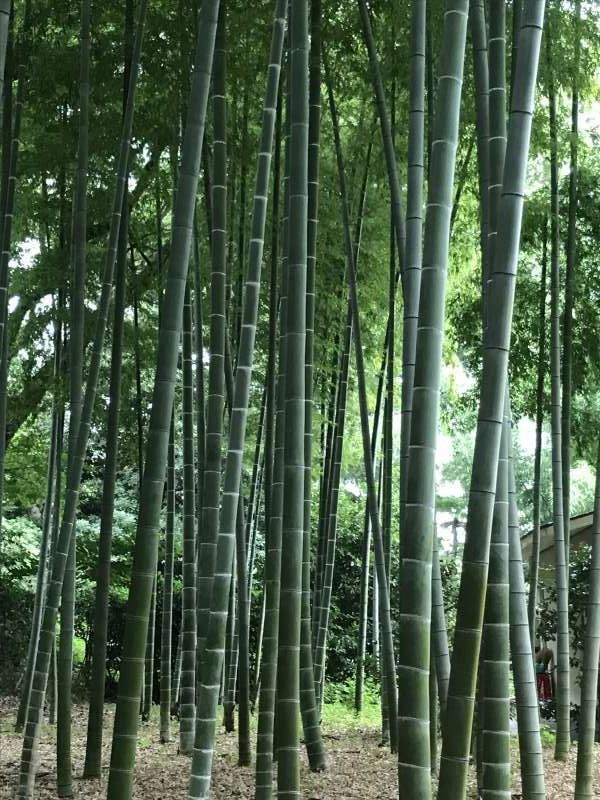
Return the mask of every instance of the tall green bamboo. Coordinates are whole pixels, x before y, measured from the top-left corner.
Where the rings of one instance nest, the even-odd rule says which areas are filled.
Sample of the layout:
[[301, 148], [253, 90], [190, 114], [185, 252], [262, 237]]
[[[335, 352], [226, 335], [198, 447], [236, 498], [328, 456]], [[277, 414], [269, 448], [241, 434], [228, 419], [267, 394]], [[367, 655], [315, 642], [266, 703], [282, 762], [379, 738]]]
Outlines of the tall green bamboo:
[[157, 596], [156, 591], [157, 573], [157, 569], [155, 564], [155, 574], [152, 589], [149, 618], [144, 657], [144, 672], [141, 696], [141, 717], [142, 721], [147, 722], [150, 720], [151, 710], [153, 702], [154, 690], [155, 644], [156, 622], [156, 602]]
[[544, 776], [544, 765], [540, 729], [537, 688], [532, 655], [533, 649], [529, 634], [527, 614], [526, 594], [522, 558], [512, 450], [512, 434], [509, 428], [508, 494], [509, 502], [509, 573], [510, 594], [509, 598], [510, 644], [515, 691], [523, 800], [545, 800], [546, 794]]
[[[200, 266], [199, 239], [196, 209], [194, 216], [193, 251], [193, 264], [194, 270], [193, 281], [193, 313], [195, 364], [195, 391], [197, 454], [197, 489], [196, 512], [199, 539], [203, 508], [203, 496], [204, 472], [206, 457], [205, 383], [202, 295], [202, 284]], [[201, 566], [197, 563], [197, 577]], [[198, 557], [201, 548], [197, 546]]]
[[600, 650], [600, 443], [599, 443], [597, 463], [592, 544], [592, 557], [589, 581], [589, 594], [585, 627], [583, 654], [582, 683], [575, 789], [575, 800], [588, 800], [594, 796], [593, 773], [596, 732], [596, 715], [598, 699], [597, 693]]
[[[330, 474], [327, 479], [328, 487], [321, 490], [330, 495], [322, 513], [327, 519], [323, 529], [324, 548], [320, 584], [315, 600], [317, 629], [315, 642], [314, 679], [318, 706], [322, 707], [325, 672], [326, 649], [330, 611], [338, 518], [337, 514], [344, 435], [350, 350], [352, 339], [352, 310], [349, 299], [340, 354], [335, 360], [340, 362], [337, 371], [337, 391], [335, 395], [335, 411], [331, 424], [332, 438], [330, 460]], [[361, 186], [353, 244], [355, 265], [358, 261], [372, 147], [372, 138], [369, 143]], [[382, 367], [379, 377], [373, 434], [371, 438], [371, 453], [374, 460], [378, 438], [383, 391], [387, 344], [386, 337]], [[361, 584], [364, 630], [364, 641], [366, 646], [366, 586], [368, 571], [363, 562]], [[363, 639], [359, 632], [359, 662], [356, 673], [359, 678], [364, 672], [364, 652], [360, 655]], [[366, 539], [370, 540], [369, 511], [366, 507], [365, 532], [363, 542], [363, 553]]]
[[138, 722], [138, 700], [142, 684], [144, 650], [157, 555], [160, 508], [162, 501], [178, 354], [182, 325], [182, 316], [197, 185], [201, 155], [219, 1], [203, 2], [199, 20], [196, 57], [192, 77], [175, 204], [171, 248], [159, 335], [157, 363], [140, 506], [123, 649], [123, 658], [116, 711], [108, 790], [108, 800], [128, 800], [131, 794]]
[[172, 699], [172, 637], [173, 615], [173, 587], [175, 508], [175, 445], [174, 414], [171, 421], [168, 448], [166, 503], [165, 549], [165, 560], [163, 590], [163, 600], [161, 620], [161, 651], [160, 674], [160, 737], [161, 743], [171, 742], [170, 722]]
[[217, 540], [219, 529], [219, 510], [221, 483], [223, 419], [225, 399], [226, 298], [227, 216], [227, 166], [226, 119], [227, 107], [225, 93], [226, 61], [225, 56], [225, 7], [221, 5], [215, 47], [212, 93], [213, 123], [213, 170], [211, 188], [210, 242], [211, 250], [209, 363], [206, 423], [206, 456], [204, 472], [202, 523], [199, 536], [197, 601], [198, 605], [198, 669], [202, 661], [208, 627], [212, 584], [216, 561]]
[[444, 606], [443, 589], [439, 556], [439, 547], [437, 534], [435, 533], [433, 543], [432, 582], [432, 610], [431, 631], [433, 651], [436, 673], [436, 678], [440, 709], [441, 722], [443, 726], [447, 700], [448, 687], [450, 672], [450, 658], [447, 627]]
[[[511, 790], [509, 680], [508, 495], [508, 417], [505, 410], [502, 426], [492, 522], [487, 591], [485, 601], [480, 660], [480, 718], [481, 793], [484, 798], [499, 796], [510, 799]], [[489, 5], [489, 31], [488, 52], [489, 74], [489, 182], [487, 238], [486, 246], [488, 263], [493, 252], [498, 230], [498, 209], [505, 161], [506, 141], [506, 87], [505, 44], [506, 28], [504, 0], [492, 0]], [[487, 313], [483, 320], [485, 337], [487, 333]], [[483, 289], [486, 296], [490, 276]]]
[[[70, 295], [69, 368], [69, 416], [68, 473], [72, 470], [82, 411], [83, 393], [85, 294], [87, 235], [87, 189], [90, 79], [90, 30], [91, 0], [81, 0], [79, 110], [77, 168], [74, 185], [73, 216], [72, 273]], [[60, 642], [58, 650], [57, 674], [58, 680], [57, 717], [57, 791], [59, 797], [70, 797], [73, 793], [71, 756], [72, 672], [75, 607], [76, 529], [74, 524], [70, 542], [70, 546], [63, 584], [60, 608]]]
[[577, 248], [578, 165], [579, 118], [579, 79], [581, 44], [581, 0], [575, 0], [573, 27], [573, 60], [570, 147], [569, 197], [568, 210], [565, 283], [564, 296], [563, 327], [561, 432], [563, 509], [565, 546], [565, 555], [568, 572], [570, 544], [570, 496], [571, 442], [572, 363], [573, 317], [576, 284]]
[[395, 752], [398, 729], [397, 724], [397, 706], [394, 649], [391, 625], [390, 603], [386, 570], [383, 537], [379, 517], [371, 445], [364, 362], [358, 303], [353, 245], [351, 238], [345, 170], [340, 138], [339, 122], [330, 78], [325, 59], [325, 69], [337, 162], [347, 267], [346, 268], [352, 312], [359, 404], [364, 462], [369, 506], [373, 533], [381, 619], [383, 663], [382, 670], [383, 683], [389, 714], [391, 749]]
[[9, 32], [9, 26], [11, 11], [11, 0], [1, 0], [0, 5], [0, 97], [2, 97], [4, 84], [7, 47]]
[[[124, 320], [129, 230], [129, 205], [126, 190], [124, 194], [117, 252], [116, 273], [108, 409], [106, 431], [106, 457], [103, 481], [102, 508], [100, 526], [94, 618], [94, 633], [87, 738], [83, 777], [100, 778], [101, 770], [108, 617], [114, 502], [118, 456], [119, 423]], [[133, 41], [134, 11], [132, 2], [127, 2], [125, 11], [124, 70], [122, 111], [124, 115], [126, 109]], [[89, 52], [86, 63], [82, 63], [82, 72], [89, 72]], [[136, 345], [136, 365], [138, 365], [138, 354]], [[89, 85], [89, 73], [84, 78]], [[138, 415], [142, 412], [138, 405]], [[86, 47], [89, 49], [89, 36]]]
[[[190, 796], [207, 796], [209, 791], [215, 732], [216, 711], [218, 696], [216, 685], [222, 669], [224, 637], [225, 630], [222, 622], [230, 589], [236, 520], [239, 502], [242, 466], [257, 320], [268, 188], [285, 24], [285, 5], [278, 2], [275, 15], [263, 113], [263, 120], [252, 215], [252, 228], [245, 286], [241, 331], [231, 410], [229, 441], [225, 468], [223, 497], [216, 551], [216, 567], [210, 601], [210, 613], [208, 619], [206, 646], [201, 656], [201, 680], [199, 688], [199, 707], [201, 714], [198, 719], [190, 788]], [[246, 583], [245, 529], [242, 524], [238, 529], [238, 565], [242, 582]], [[240, 762], [245, 765], [250, 761], [248, 720], [246, 720], [244, 733], [240, 743]], [[239, 598], [247, 632], [248, 614], [246, 585], [241, 585]], [[247, 690], [244, 699], [244, 714], [248, 706]]]
[[[279, 340], [279, 378], [276, 377], [277, 319], [278, 296], [277, 281], [279, 258], [280, 190], [282, 93], [280, 93], [277, 106], [273, 176], [273, 198], [270, 263], [269, 314], [265, 448], [265, 553], [263, 614], [257, 656], [257, 684], [260, 688], [256, 754], [256, 800], [271, 800], [273, 788], [273, 742], [280, 588], [281, 541], [281, 519], [283, 410], [283, 388], [285, 376], [281, 371], [285, 361], [283, 335]], [[285, 281], [282, 270], [281, 318], [285, 312]]]
[[363, 34], [368, 53], [373, 90], [380, 124], [391, 198], [391, 204], [398, 255], [402, 270], [405, 264], [405, 248], [406, 234], [399, 178], [390, 120], [386, 105], [384, 88], [366, 0], [358, 0], [359, 9]]
[[481, 752], [482, 760], [481, 783], [481, 796], [486, 800], [493, 798], [511, 799], [510, 713], [509, 694], [509, 590], [508, 493], [508, 417], [503, 425], [498, 466], [490, 548], [490, 562], [486, 595], [482, 637], [480, 677], [481, 685]]
[[423, 203], [425, 100], [426, 0], [414, 0], [411, 5], [409, 109], [409, 127], [407, 161], [406, 259], [404, 273], [402, 372], [400, 464], [400, 511], [401, 543], [403, 536], [408, 473], [408, 456], [412, 410], [412, 393], [414, 378], [422, 256]]
[[341, 466], [345, 424], [350, 353], [352, 341], [352, 309], [348, 302], [342, 349], [339, 360], [338, 384], [336, 398], [336, 406], [328, 492], [329, 498], [326, 508], [325, 542], [320, 590], [318, 594], [318, 625], [314, 661], [314, 678], [317, 707], [322, 707], [325, 674], [326, 648], [330, 611], [336, 548], [338, 518], [337, 514], [340, 488]]
[[548, 220], [545, 216], [542, 235], [542, 250], [539, 304], [538, 355], [538, 364], [536, 398], [536, 426], [533, 485], [533, 519], [532, 548], [529, 567], [528, 617], [532, 652], [535, 645], [536, 633], [537, 593], [539, 577], [540, 529], [541, 481], [541, 466], [544, 400], [544, 388], [546, 371], [546, 292], [547, 258]]
[[277, 773], [277, 800], [290, 800], [300, 795], [300, 746], [299, 735], [300, 691], [299, 675], [300, 669], [302, 574], [304, 527], [304, 466], [306, 321], [307, 261], [309, 83], [308, 78], [309, 48], [308, 4], [307, 0], [292, 0], [290, 7], [290, 76], [288, 97], [290, 128], [289, 155], [289, 204], [286, 326], [284, 331], [286, 340], [285, 419], [283, 457], [282, 550], [281, 564], [276, 703], [277, 731], [276, 749], [278, 766]]
[[508, 133], [502, 192], [497, 217], [499, 224], [492, 257], [491, 283], [487, 292], [494, 297], [493, 312], [490, 306], [483, 352], [482, 392], [477, 426], [462, 572], [457, 614], [440, 771], [439, 800], [459, 800], [465, 796], [476, 680], [487, 578], [490, 538], [507, 378], [507, 365], [522, 214], [525, 173], [529, 148], [534, 95], [544, 11], [544, 0], [527, 0], [524, 5], [519, 36], [519, 60], [517, 65]]
[[192, 351], [192, 316], [191, 295], [188, 281], [185, 294], [183, 314], [183, 344], [182, 349], [183, 399], [183, 565], [182, 608], [183, 630], [179, 751], [189, 755], [193, 749], [195, 720], [196, 642], [197, 625], [196, 616], [196, 551], [195, 506], [194, 415]]
[[547, 35], [546, 42], [550, 139], [550, 251], [551, 307], [550, 343], [551, 405], [552, 472], [555, 579], [557, 598], [556, 717], [556, 734], [555, 759], [566, 760], [570, 747], [570, 657], [568, 603], [568, 580], [567, 555], [564, 531], [562, 469], [560, 316], [560, 235], [558, 171], [556, 95], [554, 81], [551, 36]]
[[473, 57], [473, 69], [476, 115], [477, 146], [480, 218], [480, 234], [483, 311], [485, 319], [485, 288], [489, 273], [489, 255], [488, 238], [489, 216], [490, 152], [489, 144], [490, 132], [490, 116], [489, 101], [490, 97], [488, 51], [488, 47], [484, 0], [469, 0], [469, 18]]
[[113, 517], [118, 453], [122, 355], [126, 283], [128, 227], [127, 201], [125, 198], [118, 247], [112, 340], [110, 386], [106, 433], [106, 457], [103, 481], [102, 500], [96, 581], [96, 591], [94, 615], [92, 667], [86, 749], [83, 776], [87, 778], [101, 778], [101, 769], [106, 662]]
[[431, 572], [435, 498], [434, 471], [438, 424], [445, 295], [449, 240], [449, 232], [466, 35], [467, 3], [450, 1], [446, 5], [438, 89], [436, 101], [427, 209], [425, 222], [423, 260], [416, 342], [416, 355], [408, 456], [405, 516], [405, 529], [412, 532], [405, 539], [402, 551], [402, 582], [400, 596], [398, 681], [400, 686], [398, 714], [401, 721], [398, 746], [398, 771], [400, 791], [408, 797], [427, 797], [431, 795], [429, 723], [429, 688], [431, 601]]
[[43, 515], [42, 534], [40, 542], [39, 557], [31, 631], [28, 646], [26, 666], [15, 726], [15, 731], [20, 733], [24, 725], [30, 700], [34, 666], [37, 652], [45, 595], [47, 591], [49, 562], [51, 557], [52, 532], [55, 498], [55, 478], [60, 466], [57, 461], [59, 426], [59, 394], [61, 390], [60, 378], [62, 351], [62, 291], [58, 290], [58, 302], [54, 306], [54, 367], [53, 371], [54, 381], [48, 460], [46, 490]]
[[[65, 503], [60, 531], [55, 549], [50, 586], [43, 620], [38, 653], [34, 675], [32, 702], [29, 709], [24, 739], [20, 775], [19, 796], [24, 799], [32, 797], [35, 774], [35, 760], [51, 653], [54, 642], [57, 612], [75, 520], [81, 479], [102, 355], [104, 338], [112, 293], [113, 276], [117, 249], [133, 119], [135, 92], [145, 18], [146, 0], [142, 0], [139, 7], [135, 41], [133, 51], [126, 112], [124, 116], [116, 174], [117, 178], [113, 204], [107, 253], [100, 298], [97, 308], [97, 316], [80, 425], [72, 460], [73, 469], [69, 470]], [[138, 691], [136, 697], [135, 717], [137, 722]]]
[[321, 99], [321, 0], [313, 0], [310, 5], [309, 101], [307, 184], [308, 188], [307, 225], [306, 327], [304, 448], [304, 525], [302, 567], [300, 674], [300, 705], [304, 736], [311, 770], [318, 772], [326, 768], [325, 754], [321, 736], [320, 717], [315, 688], [311, 626], [311, 601], [310, 594], [311, 572], [311, 532], [313, 428], [314, 337], [315, 319], [315, 283], [317, 248], [320, 135]]

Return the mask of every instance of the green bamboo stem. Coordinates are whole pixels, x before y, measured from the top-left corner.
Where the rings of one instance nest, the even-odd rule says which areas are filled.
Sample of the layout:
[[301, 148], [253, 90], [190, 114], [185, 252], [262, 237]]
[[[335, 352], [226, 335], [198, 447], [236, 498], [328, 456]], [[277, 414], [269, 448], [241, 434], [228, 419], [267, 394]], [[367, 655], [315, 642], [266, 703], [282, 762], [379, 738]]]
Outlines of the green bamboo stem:
[[150, 719], [154, 693], [154, 673], [155, 651], [156, 606], [156, 583], [157, 577], [155, 568], [155, 573], [150, 606], [148, 629], [146, 640], [144, 659], [144, 669], [143, 684], [141, 694], [141, 720], [147, 723]]
[[444, 606], [443, 591], [439, 555], [439, 546], [437, 534], [434, 534], [433, 545], [432, 576], [432, 604], [431, 639], [436, 675], [437, 688], [439, 699], [441, 723], [443, 727], [446, 708], [450, 670], [450, 658], [447, 627]]
[[568, 571], [564, 529], [562, 471], [560, 314], [560, 234], [557, 141], [557, 117], [552, 55], [551, 36], [547, 36], [546, 41], [550, 135], [550, 261], [551, 295], [550, 347], [552, 472], [555, 579], [557, 599], [556, 716], [556, 733], [555, 756], [556, 760], [566, 760], [570, 747], [570, 657], [568, 603]]
[[175, 505], [175, 451], [174, 440], [175, 436], [173, 415], [171, 422], [168, 449], [167, 481], [166, 496], [165, 559], [163, 590], [163, 601], [161, 619], [161, 650], [160, 673], [160, 743], [167, 743], [171, 741], [170, 721], [172, 700], [172, 639], [173, 617], [173, 585], [174, 551]]
[[[235, 539], [238, 543], [239, 594], [240, 608], [244, 616], [244, 647], [247, 641], [248, 623], [245, 530], [239, 511], [241, 477], [257, 321], [268, 188], [285, 26], [285, 5], [279, 2], [276, 7], [263, 112], [263, 121], [252, 213], [252, 219], [237, 365], [232, 396], [229, 441], [225, 466], [224, 487], [216, 549], [215, 572], [212, 588], [205, 649], [201, 656], [201, 680], [199, 688], [199, 708], [202, 712], [198, 719], [190, 788], [190, 797], [207, 796], [210, 789], [211, 766], [214, 749], [216, 710], [218, 695], [215, 687], [222, 669], [224, 637], [223, 617], [230, 588]], [[247, 662], [244, 666], [244, 728], [240, 740], [240, 763], [248, 763], [250, 759], [248, 716], [249, 707]], [[236, 514], [239, 519], [236, 538]]]
[[467, 529], [453, 649], [454, 655], [450, 678], [440, 771], [439, 800], [459, 800], [465, 796], [476, 680], [487, 578], [490, 538], [500, 442], [503, 420], [508, 356], [523, 202], [525, 173], [530, 140], [534, 95], [544, 10], [544, 2], [529, 0], [524, 5], [520, 35], [519, 56], [511, 109], [502, 192], [497, 216], [499, 223], [492, 260], [492, 277], [488, 292], [494, 299], [494, 313], [489, 315], [483, 353], [482, 391], [478, 420], [467, 522]]
[[480, 241], [482, 265], [482, 278], [483, 318], [487, 317], [485, 310], [486, 305], [485, 288], [489, 275], [490, 267], [489, 258], [490, 254], [488, 244], [489, 218], [490, 150], [489, 144], [490, 132], [490, 100], [488, 48], [485, 7], [483, 0], [471, 0], [469, 6], [469, 20], [472, 44], [473, 70], [475, 99], [480, 217]]
[[[212, 586], [216, 562], [217, 539], [219, 528], [219, 508], [221, 485], [223, 418], [225, 399], [226, 296], [227, 214], [227, 167], [225, 73], [226, 67], [224, 22], [220, 21], [217, 32], [213, 70], [212, 102], [213, 112], [213, 171], [211, 184], [211, 237], [210, 326], [208, 384], [206, 422], [206, 459], [204, 467], [203, 506], [198, 555], [198, 651], [199, 669], [202, 662], [208, 628]], [[219, 19], [224, 18], [224, 11], [222, 6]]]
[[530, 639], [528, 626], [526, 596], [522, 558], [512, 450], [512, 436], [509, 428], [508, 494], [509, 500], [509, 576], [510, 594], [509, 599], [510, 643], [515, 691], [523, 800], [545, 800], [546, 794], [544, 776], [544, 764], [541, 738], [536, 679], [533, 662], [533, 647]]
[[575, 800], [588, 800], [594, 796], [593, 772], [596, 732], [596, 723], [598, 672], [600, 649], [600, 444], [596, 468], [596, 479], [592, 544], [592, 557], [589, 581], [589, 595], [584, 637], [581, 699], [575, 787]]
[[535, 647], [536, 633], [537, 594], [539, 578], [540, 530], [541, 516], [540, 512], [541, 500], [541, 462], [544, 407], [544, 387], [547, 368], [546, 359], [546, 299], [548, 223], [547, 215], [544, 220], [542, 239], [542, 250], [539, 307], [538, 350], [538, 365], [536, 395], [536, 425], [533, 484], [532, 548], [529, 566], [529, 581], [528, 616], [532, 653]]
[[340, 138], [339, 123], [331, 84], [325, 61], [325, 71], [334, 136], [342, 212], [349, 290], [352, 311], [359, 404], [365, 472], [375, 550], [375, 563], [377, 572], [383, 646], [383, 663], [382, 674], [390, 721], [390, 743], [393, 752], [396, 748], [397, 732], [396, 714], [397, 710], [395, 665], [388, 584], [385, 567], [385, 556], [383, 538], [378, 512], [373, 461], [371, 454], [371, 440], [366, 387], [364, 359], [358, 304], [354, 256], [350, 227], [345, 171]]
[[[84, 300], [85, 294], [87, 243], [87, 190], [91, 46], [90, 33], [91, 0], [83, 0], [81, 6], [79, 112], [77, 166], [74, 186], [73, 219], [72, 278], [70, 294], [69, 369], [69, 451], [68, 472], [72, 469], [83, 405], [84, 336], [85, 311]], [[60, 645], [58, 650], [57, 747], [57, 792], [59, 797], [69, 797], [73, 794], [71, 754], [72, 679], [74, 625], [75, 613], [76, 527], [74, 523], [63, 584], [60, 608]]]
[[196, 59], [192, 78], [174, 213], [171, 248], [159, 335], [157, 365], [149, 425], [147, 447], [129, 598], [128, 614], [125, 629], [122, 666], [116, 712], [107, 797], [111, 800], [128, 800], [131, 794], [138, 722], [138, 700], [142, 684], [144, 653], [152, 591], [156, 570], [160, 509], [162, 501], [179, 344], [181, 335], [183, 305], [191, 243], [195, 199], [202, 147], [218, 9], [219, 2], [204, 2], [200, 14]]
[[46, 688], [50, 658], [54, 641], [57, 612], [75, 520], [80, 485], [103, 349], [103, 343], [112, 292], [112, 287], [131, 134], [136, 81], [141, 48], [146, 2], [142, 0], [138, 14], [138, 24], [134, 46], [126, 112], [123, 121], [122, 137], [117, 169], [117, 184], [115, 192], [107, 254], [98, 309], [92, 350], [77, 441], [73, 451], [72, 468], [69, 472], [65, 505], [61, 527], [55, 550], [50, 587], [43, 621], [32, 692], [34, 696], [30, 705], [25, 732], [20, 776], [19, 795], [23, 799], [32, 797], [35, 774], [36, 749], [39, 737], [44, 695]]
[[425, 103], [426, 0], [415, 0], [411, 6], [409, 108], [409, 125], [407, 159], [406, 257], [404, 275], [402, 370], [401, 410], [400, 473], [400, 524], [401, 546], [405, 528], [404, 524], [408, 474], [408, 458], [412, 412], [412, 394], [414, 379], [422, 255], [423, 204]]
[[573, 60], [570, 149], [569, 196], [567, 229], [566, 262], [563, 319], [562, 390], [561, 429], [563, 506], [565, 549], [565, 558], [568, 571], [570, 546], [571, 422], [573, 341], [573, 319], [577, 257], [577, 215], [578, 193], [579, 93], [579, 78], [581, 47], [580, 23], [581, 19], [581, 0], [576, 0], [574, 9], [573, 30], [574, 55]]
[[[256, 690], [259, 697], [255, 774], [256, 800], [270, 800], [273, 792], [273, 743], [280, 590], [281, 541], [282, 453], [284, 413], [283, 398], [285, 375], [284, 336], [279, 338], [279, 377], [276, 377], [278, 292], [277, 283], [279, 253], [281, 138], [282, 92], [277, 103], [273, 179], [273, 201], [271, 239], [269, 299], [269, 323], [265, 443], [265, 556], [263, 602], [256, 669]], [[282, 289], [281, 306], [282, 330], [284, 326], [286, 283], [282, 265]]]
[[117, 257], [109, 395], [109, 401], [106, 430], [106, 457], [104, 473], [96, 581], [96, 593], [94, 615], [92, 667], [86, 749], [83, 778], [101, 778], [101, 769], [105, 681], [111, 558], [115, 488], [118, 458], [119, 425], [126, 277], [128, 229], [127, 201], [124, 200], [123, 216], [120, 232]]
[[289, 157], [289, 217], [286, 327], [283, 331], [286, 341], [285, 418], [283, 457], [283, 484], [280, 610], [279, 619], [276, 700], [277, 732], [276, 747], [277, 759], [277, 800], [291, 800], [300, 794], [300, 740], [299, 736], [302, 569], [304, 529], [304, 449], [306, 326], [308, 189], [308, 152], [309, 96], [308, 74], [309, 50], [308, 3], [304, 0], [292, 0], [290, 7], [290, 76], [288, 97], [290, 128]]
[[455, 166], [467, 17], [467, 2], [447, 2], [444, 24], [438, 91], [436, 101], [427, 210], [425, 224], [416, 344], [416, 354], [408, 455], [405, 519], [406, 530], [411, 530], [414, 535], [405, 538], [402, 554], [402, 583], [400, 595], [399, 656], [398, 680], [401, 687], [398, 712], [401, 721], [398, 751], [399, 790], [409, 797], [431, 797], [429, 722], [429, 684], [431, 608], [431, 569], [433, 546], [435, 497], [434, 470], [438, 425], [444, 314], [452, 193]]
[[59, 424], [59, 393], [61, 389], [59, 379], [62, 354], [62, 321], [60, 317], [62, 310], [61, 293], [59, 289], [59, 304], [55, 305], [54, 328], [54, 387], [51, 418], [52, 418], [48, 456], [47, 479], [38, 567], [36, 578], [36, 588], [31, 630], [28, 646], [26, 667], [15, 725], [15, 732], [22, 732], [30, 699], [34, 667], [38, 644], [44, 602], [47, 589], [49, 564], [51, 556], [52, 534], [52, 523], [54, 514], [55, 492], [55, 476], [60, 467], [57, 463]]
[[370, 70], [378, 116], [380, 124], [391, 198], [391, 211], [395, 229], [396, 244], [401, 270], [403, 270], [406, 263], [405, 248], [406, 234], [399, 178], [390, 120], [386, 106], [385, 93], [380, 69], [366, 0], [359, 0], [359, 9], [363, 34], [369, 58]]
[[311, 530], [312, 484], [314, 347], [315, 309], [315, 282], [317, 251], [321, 96], [321, 0], [312, 0], [310, 10], [309, 96], [307, 187], [307, 246], [305, 381], [304, 448], [304, 514], [302, 568], [300, 675], [300, 704], [304, 736], [311, 771], [323, 771], [326, 765], [324, 747], [321, 735], [319, 707], [317, 701], [314, 674], [311, 622], [310, 584], [311, 580]]
[[196, 614], [196, 543], [195, 520], [195, 475], [194, 452], [194, 402], [192, 352], [193, 348], [191, 295], [188, 281], [184, 298], [182, 362], [183, 382], [183, 562], [182, 607], [183, 628], [179, 749], [183, 754], [189, 754], [193, 751], [195, 720], [196, 644], [197, 625]]
[[490, 561], [485, 605], [481, 657], [481, 755], [482, 759], [481, 782], [481, 797], [487, 800], [494, 798], [511, 799], [510, 715], [509, 698], [509, 618], [508, 487], [508, 416], [502, 430], [492, 527], [490, 550]]

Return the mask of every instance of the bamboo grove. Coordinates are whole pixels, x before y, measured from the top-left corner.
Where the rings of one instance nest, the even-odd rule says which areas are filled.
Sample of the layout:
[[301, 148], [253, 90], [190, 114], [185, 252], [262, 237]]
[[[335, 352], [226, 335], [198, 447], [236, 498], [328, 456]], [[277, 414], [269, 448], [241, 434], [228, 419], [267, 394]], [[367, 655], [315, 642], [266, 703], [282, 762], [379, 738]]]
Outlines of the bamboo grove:
[[[216, 797], [223, 732], [233, 738], [245, 798], [306, 797], [306, 775], [335, 771], [327, 708], [343, 690], [358, 720], [369, 703], [377, 708], [377, 739], [395, 764], [390, 792], [405, 800], [511, 797], [517, 781], [524, 800], [544, 800], [549, 757], [565, 765], [576, 752], [575, 780], [560, 797], [593, 798], [600, 635], [600, 315], [598, 105], [600, 14], [588, 0], [398, 0], [379, 2], [164, 0], [42, 5], [36, 0], [0, 1], [1, 144], [0, 221], [0, 603], [0, 643], [3, 693], [12, 686], [22, 756], [11, 777], [16, 798], [39, 796], [38, 763], [52, 741], [56, 794], [69, 798], [81, 791], [75, 779], [99, 781], [107, 800], [130, 800], [135, 792], [142, 736], [185, 758], [188, 800]], [[23, 631], [10, 647], [12, 613]]]

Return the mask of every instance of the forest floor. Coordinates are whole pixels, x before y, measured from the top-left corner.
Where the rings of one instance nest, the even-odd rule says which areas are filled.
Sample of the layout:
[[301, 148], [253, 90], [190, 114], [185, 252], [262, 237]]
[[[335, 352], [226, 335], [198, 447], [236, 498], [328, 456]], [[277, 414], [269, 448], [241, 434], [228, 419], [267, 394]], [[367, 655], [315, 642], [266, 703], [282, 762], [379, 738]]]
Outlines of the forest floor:
[[[396, 775], [396, 762], [387, 749], [380, 747], [380, 735], [370, 716], [363, 728], [358, 721], [350, 723], [344, 714], [326, 714], [324, 733], [329, 765], [327, 771], [319, 774], [310, 774], [305, 759], [302, 778], [304, 800], [397, 800]], [[158, 725], [155, 719], [141, 725], [139, 734], [134, 799], [159, 800], [187, 797], [190, 759], [179, 754], [176, 734], [170, 744], [161, 745], [158, 740]], [[212, 795], [216, 798], [253, 798], [254, 769], [237, 767], [236, 734], [218, 733]], [[79, 779], [83, 768], [87, 712], [83, 706], [74, 708], [73, 727], [74, 797], [89, 800], [99, 800], [104, 797], [110, 750], [110, 736], [115, 706], [108, 706], [106, 717], [102, 782]], [[21, 737], [14, 733], [15, 706], [13, 700], [0, 700], [0, 800], [14, 799], [21, 749]], [[567, 762], [555, 762], [552, 757], [552, 746], [548, 744], [545, 754], [548, 800], [570, 800], [573, 796], [576, 756], [575, 747]], [[56, 798], [55, 765], [55, 729], [45, 724], [40, 749], [40, 763], [38, 768], [36, 798], [47, 800]], [[595, 786], [600, 787], [600, 746], [595, 766]], [[512, 797], [521, 798], [519, 782], [515, 780]], [[515, 776], [518, 776], [518, 752], [514, 741]]]

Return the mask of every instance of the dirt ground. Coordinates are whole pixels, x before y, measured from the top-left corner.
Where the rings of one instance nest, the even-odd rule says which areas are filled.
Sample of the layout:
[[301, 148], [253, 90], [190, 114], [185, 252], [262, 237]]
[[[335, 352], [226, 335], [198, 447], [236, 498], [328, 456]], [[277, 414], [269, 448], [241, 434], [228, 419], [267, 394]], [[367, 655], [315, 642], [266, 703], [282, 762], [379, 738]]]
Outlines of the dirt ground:
[[[397, 800], [395, 759], [388, 750], [380, 747], [378, 733], [375, 729], [327, 730], [325, 736], [329, 765], [326, 772], [313, 775], [303, 763], [303, 800]], [[190, 763], [189, 758], [177, 753], [177, 736], [170, 744], [161, 745], [158, 740], [158, 727], [155, 721], [140, 726], [134, 797], [138, 800], [186, 799]], [[236, 765], [236, 735], [219, 732], [212, 787], [212, 798], [253, 798], [254, 768], [241, 768]], [[107, 712], [102, 781], [80, 780], [84, 758], [86, 711], [83, 707], [74, 708], [73, 745], [74, 769], [74, 797], [88, 800], [104, 799], [110, 749], [110, 735], [115, 707], [109, 705]], [[0, 700], [0, 800], [14, 798], [21, 750], [21, 737], [14, 733], [14, 702]], [[573, 796], [576, 755], [575, 747], [567, 763], [556, 763], [552, 757], [552, 749], [546, 750], [546, 775], [548, 800], [570, 800]], [[47, 724], [43, 732], [36, 786], [36, 798], [43, 800], [55, 798], [55, 768], [54, 729]], [[596, 765], [596, 796], [600, 798], [600, 748]], [[514, 797], [519, 799], [518, 759], [516, 755]]]

